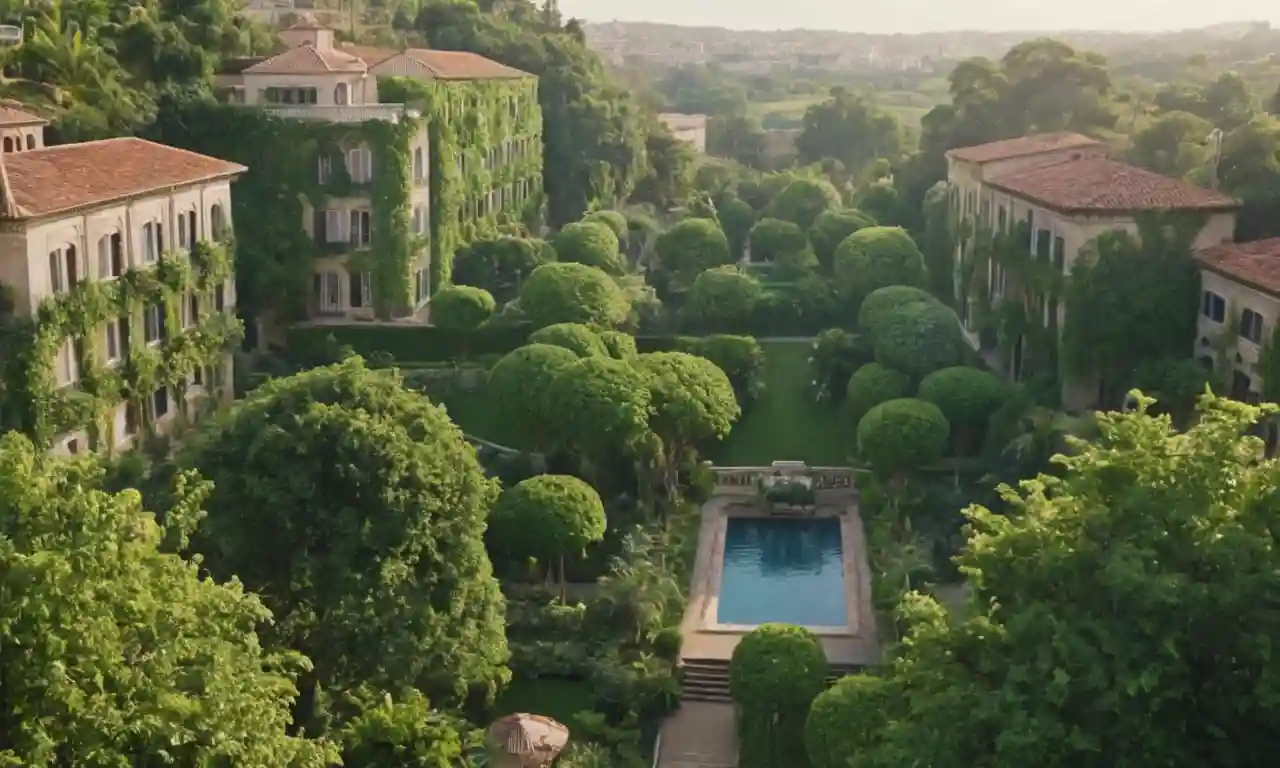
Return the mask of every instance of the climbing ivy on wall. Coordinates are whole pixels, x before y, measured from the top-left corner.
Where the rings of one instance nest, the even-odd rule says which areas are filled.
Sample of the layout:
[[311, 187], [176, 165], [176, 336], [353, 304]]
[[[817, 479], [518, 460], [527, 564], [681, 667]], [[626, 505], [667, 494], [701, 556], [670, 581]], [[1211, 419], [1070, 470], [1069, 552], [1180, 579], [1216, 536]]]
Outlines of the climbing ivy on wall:
[[[232, 202], [239, 242], [236, 269], [239, 303], [248, 316], [271, 312], [284, 321], [305, 318], [315, 257], [349, 252], [349, 270], [373, 272], [373, 307], [380, 318], [408, 312], [414, 304], [412, 276], [417, 255], [429, 248], [428, 236], [418, 236], [411, 229], [412, 161], [410, 141], [422, 128], [422, 117], [345, 123], [278, 118], [261, 109], [193, 100], [168, 106], [151, 128], [155, 140], [244, 164], [250, 169], [233, 186]], [[371, 202], [371, 239], [369, 247], [352, 252], [348, 243], [327, 243], [308, 234], [305, 223], [307, 209], [324, 210], [327, 198], [358, 196], [368, 196]], [[370, 149], [373, 173], [370, 183], [356, 184], [347, 173], [343, 152], [360, 145]], [[318, 164], [321, 157], [330, 157], [328, 180], [321, 183]]]
[[[422, 110], [428, 122], [430, 142], [431, 249], [431, 284], [433, 291], [449, 282], [454, 254], [462, 245], [482, 237], [499, 233], [520, 234], [541, 229], [544, 205], [542, 177], [542, 121], [537, 92], [537, 81], [531, 78], [480, 80], [439, 80], [426, 82], [406, 77], [379, 77], [379, 101], [406, 104]], [[491, 163], [491, 152], [510, 142], [524, 149]], [[503, 204], [490, 209], [485, 202], [493, 189], [504, 188]], [[513, 193], [518, 182], [527, 184], [526, 198], [518, 204]]]
[[[57, 436], [85, 429], [92, 449], [115, 446], [113, 410], [123, 401], [129, 402], [143, 419], [142, 428], [149, 434], [154, 426], [146, 420], [145, 400], [162, 384], [172, 387], [176, 404], [185, 402], [188, 376], [199, 367], [219, 365], [243, 335], [240, 323], [231, 311], [215, 312], [215, 290], [231, 276], [231, 245], [197, 243], [189, 259], [167, 253], [154, 268], [132, 269], [113, 281], [81, 281], [65, 294], [45, 300], [32, 317], [10, 318], [0, 325], [0, 347], [5, 350], [0, 401], [3, 428], [26, 433], [36, 444], [49, 449]], [[132, 331], [128, 357], [115, 367], [97, 359], [96, 340], [105, 323], [123, 315], [129, 318]], [[55, 371], [55, 355], [70, 338], [84, 340], [79, 349], [80, 386], [59, 389]], [[144, 310], [158, 303], [163, 304], [167, 338], [155, 346], [143, 342]], [[181, 327], [182, 303], [191, 291], [200, 297], [201, 321], [189, 329]]]

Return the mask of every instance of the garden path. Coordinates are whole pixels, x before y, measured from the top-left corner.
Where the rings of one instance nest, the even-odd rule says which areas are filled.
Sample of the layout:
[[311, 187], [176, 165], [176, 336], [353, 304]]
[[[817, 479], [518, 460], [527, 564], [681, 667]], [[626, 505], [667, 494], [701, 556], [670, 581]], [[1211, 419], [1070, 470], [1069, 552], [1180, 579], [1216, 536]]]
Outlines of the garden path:
[[661, 748], [656, 768], [736, 768], [738, 760], [733, 708], [731, 704], [714, 702], [686, 701], [663, 725], [661, 733]]

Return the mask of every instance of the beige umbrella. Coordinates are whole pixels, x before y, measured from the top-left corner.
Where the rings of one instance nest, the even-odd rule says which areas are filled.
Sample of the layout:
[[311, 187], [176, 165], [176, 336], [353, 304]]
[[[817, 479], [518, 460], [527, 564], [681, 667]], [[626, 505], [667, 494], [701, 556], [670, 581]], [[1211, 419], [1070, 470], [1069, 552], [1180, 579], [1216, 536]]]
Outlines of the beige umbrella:
[[569, 728], [548, 717], [524, 713], [515, 713], [502, 718], [492, 724], [488, 730], [489, 738], [504, 758], [500, 765], [518, 766], [522, 768], [546, 768], [556, 759], [567, 744], [569, 737]]

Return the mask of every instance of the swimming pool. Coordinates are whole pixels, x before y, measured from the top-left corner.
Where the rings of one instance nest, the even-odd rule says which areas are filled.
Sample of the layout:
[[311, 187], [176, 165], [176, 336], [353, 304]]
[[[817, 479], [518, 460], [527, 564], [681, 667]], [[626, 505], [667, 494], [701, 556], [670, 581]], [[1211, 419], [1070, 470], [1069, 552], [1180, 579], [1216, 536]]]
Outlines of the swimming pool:
[[726, 522], [724, 557], [717, 621], [721, 624], [750, 625], [777, 622], [814, 627], [846, 627], [847, 621], [840, 520], [833, 518], [801, 519], [729, 518]]

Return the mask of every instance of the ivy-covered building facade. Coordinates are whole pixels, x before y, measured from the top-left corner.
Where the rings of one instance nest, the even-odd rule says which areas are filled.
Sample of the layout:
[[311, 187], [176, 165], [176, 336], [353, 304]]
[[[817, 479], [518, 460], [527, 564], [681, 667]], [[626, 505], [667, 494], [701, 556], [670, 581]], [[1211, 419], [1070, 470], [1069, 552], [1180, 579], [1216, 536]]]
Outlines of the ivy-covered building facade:
[[132, 137], [45, 147], [42, 138], [0, 156], [0, 429], [23, 432], [38, 445], [60, 455], [92, 451], [109, 454], [146, 445], [149, 438], [166, 439], [233, 397], [231, 353], [241, 337], [232, 274], [231, 184], [245, 166]]
[[[259, 196], [290, 197], [276, 215], [297, 215], [300, 238], [285, 236], [278, 221], [264, 216], [254, 221], [277, 250], [268, 257], [277, 273], [274, 285], [261, 285], [256, 308], [286, 321], [427, 320], [430, 294], [449, 281], [453, 254], [463, 244], [490, 233], [540, 228], [542, 216], [542, 129], [536, 77], [469, 52], [411, 49], [402, 51], [336, 44], [332, 30], [303, 22], [280, 33], [290, 48], [274, 57], [229, 63], [218, 79], [228, 99], [242, 114], [234, 121], [245, 138], [270, 135], [266, 173], [275, 173], [274, 180], [257, 179]], [[243, 148], [227, 147], [218, 156], [243, 157]], [[286, 298], [305, 290], [306, 303]]]
[[1088, 408], [1103, 400], [1104, 383], [1098, 376], [1059, 370], [1058, 345], [1070, 310], [1065, 301], [1066, 283], [1076, 262], [1103, 233], [1119, 231], [1137, 235], [1143, 216], [1173, 213], [1195, 223], [1189, 246], [1195, 252], [1232, 241], [1239, 202], [1229, 196], [1108, 159], [1105, 144], [1076, 133], [1057, 133], [1030, 136], [951, 150], [947, 153], [950, 203], [955, 235], [954, 276], [955, 301], [966, 341], [1015, 381], [1043, 372], [1060, 377], [1063, 404], [1072, 409]]

